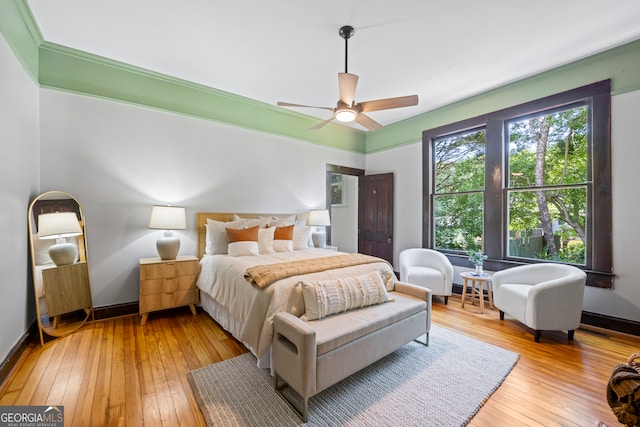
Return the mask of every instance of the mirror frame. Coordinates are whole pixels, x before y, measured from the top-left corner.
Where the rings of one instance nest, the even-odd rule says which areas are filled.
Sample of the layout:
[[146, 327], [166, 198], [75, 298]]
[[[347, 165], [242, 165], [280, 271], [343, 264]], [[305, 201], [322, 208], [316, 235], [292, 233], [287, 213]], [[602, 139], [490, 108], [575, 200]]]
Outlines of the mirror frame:
[[[89, 319], [94, 320], [94, 314], [90, 282], [86, 238], [85, 215], [81, 204], [71, 194], [61, 191], [54, 190], [41, 193], [34, 198], [29, 205], [28, 216], [29, 241], [32, 272], [32, 278], [35, 300], [37, 321], [39, 330], [41, 345], [45, 344], [45, 335], [52, 337], [62, 337], [70, 334], [82, 327]], [[39, 206], [43, 205], [45, 200], [57, 201], [66, 200], [72, 201], [76, 205], [59, 203], [55, 206], [48, 207], [53, 212], [72, 212], [76, 213], [82, 233], [78, 238], [78, 259], [73, 264], [57, 266], [51, 262], [44, 264], [37, 264], [43, 255], [36, 251], [37, 242], [38, 218], [34, 211]], [[56, 314], [51, 316], [50, 304], [56, 310]], [[46, 293], [46, 288], [56, 291]], [[48, 283], [45, 285], [45, 275]], [[56, 287], [51, 287], [54, 282]]]

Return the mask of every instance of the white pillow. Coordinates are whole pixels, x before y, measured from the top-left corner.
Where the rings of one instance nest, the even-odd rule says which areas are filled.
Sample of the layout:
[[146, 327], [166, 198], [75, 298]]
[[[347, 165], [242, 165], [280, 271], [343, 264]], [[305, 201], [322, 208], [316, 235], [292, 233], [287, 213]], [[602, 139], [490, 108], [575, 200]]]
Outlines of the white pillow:
[[350, 310], [378, 304], [390, 301], [380, 270], [357, 276], [315, 281], [301, 281], [302, 290], [305, 307], [305, 320], [321, 319], [327, 316]]
[[246, 221], [247, 224], [246, 227], [252, 227], [256, 225], [257, 225], [261, 228], [265, 228], [269, 226], [270, 218], [270, 217], [248, 218], [243, 218], [236, 214], [234, 214], [233, 221]]
[[39, 239], [37, 235], [38, 234], [34, 234], [31, 240], [34, 245], [34, 260], [36, 265], [42, 265], [53, 264], [48, 252], [49, 248], [55, 243], [55, 239]]
[[293, 238], [292, 242], [293, 250], [298, 250], [305, 249], [309, 247], [309, 241], [311, 237], [311, 227], [307, 226], [299, 226], [295, 225], [293, 233]]
[[274, 237], [275, 227], [271, 227], [269, 228], [260, 228], [258, 231], [258, 249], [260, 254], [274, 253], [275, 251], [273, 246], [274, 242]]
[[206, 230], [206, 243], [205, 252], [210, 255], [217, 254], [226, 254], [228, 251], [228, 244], [226, 228], [240, 229], [246, 227], [246, 220], [223, 222], [210, 219], [207, 219]]
[[297, 223], [296, 222], [296, 215], [289, 215], [291, 216], [282, 217], [278, 217], [274, 216], [271, 220], [269, 226], [272, 227], [285, 226], [293, 224]]
[[273, 243], [273, 248], [275, 252], [289, 252], [293, 251], [293, 244], [292, 240], [274, 240]]
[[252, 255], [250, 256], [258, 255], [259, 251], [258, 246], [258, 242], [254, 241], [238, 241], [236, 242], [232, 242], [228, 244], [228, 252], [230, 256], [239, 256]]
[[269, 226], [269, 220], [270, 219], [261, 217], [259, 218], [253, 218], [247, 219], [248, 226], [251, 227], [257, 225], [261, 228], [265, 228]]

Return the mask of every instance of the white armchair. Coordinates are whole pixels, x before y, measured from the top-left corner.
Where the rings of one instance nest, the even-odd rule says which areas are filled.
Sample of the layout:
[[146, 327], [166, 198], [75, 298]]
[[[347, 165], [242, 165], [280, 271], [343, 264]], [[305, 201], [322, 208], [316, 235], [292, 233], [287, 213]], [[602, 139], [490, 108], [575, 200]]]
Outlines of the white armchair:
[[452, 294], [453, 266], [445, 255], [435, 250], [423, 248], [412, 248], [404, 250], [399, 254], [400, 274], [400, 281], [430, 289], [433, 295], [444, 296], [446, 305], [448, 302], [448, 297]]
[[586, 279], [586, 274], [581, 270], [575, 267], [563, 264], [540, 263], [514, 267], [494, 273], [492, 279], [494, 304], [500, 311], [500, 319], [504, 320], [505, 312], [534, 330], [534, 341], [539, 342], [542, 330], [568, 330], [568, 341], [573, 340], [574, 332], [580, 325]]

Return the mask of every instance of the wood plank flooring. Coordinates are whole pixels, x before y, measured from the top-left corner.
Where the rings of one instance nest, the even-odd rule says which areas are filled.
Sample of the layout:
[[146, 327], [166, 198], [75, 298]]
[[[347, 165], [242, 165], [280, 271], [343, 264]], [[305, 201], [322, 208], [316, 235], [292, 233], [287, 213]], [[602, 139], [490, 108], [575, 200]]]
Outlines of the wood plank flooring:
[[[247, 350], [226, 333], [204, 312], [194, 316], [186, 308], [153, 313], [146, 324], [140, 327], [137, 315], [89, 323], [71, 336], [51, 341], [43, 347], [35, 341], [23, 355], [20, 364], [0, 387], [0, 405], [64, 405], [66, 426], [203, 426], [204, 422], [186, 378], [188, 371], [242, 354]], [[460, 299], [453, 296], [445, 306], [439, 297], [434, 300], [433, 323], [519, 353], [521, 357], [510, 375], [470, 422], [469, 426], [620, 426], [609, 407], [605, 396], [606, 384], [613, 366], [626, 362], [629, 355], [640, 350], [640, 339], [601, 331], [577, 330], [573, 344], [567, 344], [565, 333], [543, 331], [541, 343], [534, 343], [531, 331], [514, 320], [499, 321], [497, 310], [487, 310], [481, 315], [477, 305], [466, 304], [464, 309], [460, 309]], [[460, 360], [460, 369], [478, 361]]]

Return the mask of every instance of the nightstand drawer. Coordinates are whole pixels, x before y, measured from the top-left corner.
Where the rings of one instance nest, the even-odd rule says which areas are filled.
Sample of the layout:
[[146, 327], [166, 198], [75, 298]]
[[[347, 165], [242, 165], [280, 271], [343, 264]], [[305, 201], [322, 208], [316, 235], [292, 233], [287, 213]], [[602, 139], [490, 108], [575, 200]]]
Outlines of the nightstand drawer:
[[194, 288], [197, 279], [197, 275], [191, 275], [187, 276], [179, 276], [171, 278], [141, 280], [140, 285], [140, 295], [143, 296], [160, 293], [176, 291], [177, 290], [185, 290]]
[[187, 290], [183, 290], [172, 292], [159, 293], [145, 296], [140, 302], [140, 312], [142, 313], [176, 307], [179, 307], [192, 304], [197, 304], [199, 293], [198, 289], [189, 289]]
[[140, 276], [141, 280], [169, 278], [184, 276], [197, 275], [199, 271], [199, 265], [197, 261], [165, 261], [167, 262], [141, 265]]

